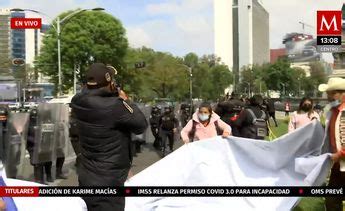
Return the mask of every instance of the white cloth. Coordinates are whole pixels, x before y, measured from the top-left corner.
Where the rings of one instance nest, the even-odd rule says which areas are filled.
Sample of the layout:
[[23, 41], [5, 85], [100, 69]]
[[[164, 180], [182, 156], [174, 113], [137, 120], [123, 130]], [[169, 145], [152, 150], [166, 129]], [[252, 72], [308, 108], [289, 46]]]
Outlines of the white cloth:
[[[87, 207], [85, 203], [81, 198], [77, 197], [12, 197], [15, 203], [18, 210], [19, 211], [49, 211], [87, 211]], [[21, 180], [6, 178], [5, 171], [3, 171], [2, 174], [6, 186], [46, 186], [38, 183]], [[1, 174], [1, 169], [0, 172]]]
[[[321, 185], [325, 180], [331, 164], [328, 154], [320, 155], [324, 131], [318, 120], [313, 122], [293, 132], [283, 136], [272, 142], [232, 137], [226, 139], [218, 138], [190, 143], [181, 147], [173, 153], [149, 167], [127, 181], [126, 186], [300, 186]], [[205, 197], [201, 198], [195, 197], [127, 197], [126, 202], [126, 211], [154, 211], [182, 210], [186, 211], [199, 210], [215, 210], [219, 211], [238, 210], [290, 210], [298, 200], [298, 197]]]

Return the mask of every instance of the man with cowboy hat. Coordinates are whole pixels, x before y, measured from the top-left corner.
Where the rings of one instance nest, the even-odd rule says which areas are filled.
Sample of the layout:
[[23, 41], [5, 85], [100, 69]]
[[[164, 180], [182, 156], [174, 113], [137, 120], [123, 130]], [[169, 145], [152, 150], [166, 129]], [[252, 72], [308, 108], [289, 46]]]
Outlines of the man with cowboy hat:
[[[148, 125], [144, 115], [137, 106], [128, 101], [126, 94], [115, 85], [114, 78], [115, 73], [114, 69], [101, 63], [95, 63], [90, 66], [87, 75], [87, 81], [85, 89], [80, 93], [74, 96], [71, 103], [72, 111], [76, 120], [77, 129], [80, 143], [80, 162], [78, 166], [78, 180], [80, 186], [103, 186], [112, 187], [123, 186], [129, 172], [132, 160], [131, 145], [131, 133], [140, 134], [144, 132]], [[125, 197], [84, 197], [87, 207], [89, 211], [123, 211], [125, 206]]]
[[[326, 133], [324, 145], [324, 149], [332, 153], [333, 167], [332, 167], [328, 186], [333, 186], [340, 187], [344, 186], [345, 182], [345, 79], [336, 77], [329, 79], [328, 83], [319, 85], [319, 91], [326, 92], [331, 108], [327, 114], [326, 121]], [[334, 211], [343, 210], [342, 200], [343, 202], [344, 198], [342, 197], [326, 197], [326, 209]]]

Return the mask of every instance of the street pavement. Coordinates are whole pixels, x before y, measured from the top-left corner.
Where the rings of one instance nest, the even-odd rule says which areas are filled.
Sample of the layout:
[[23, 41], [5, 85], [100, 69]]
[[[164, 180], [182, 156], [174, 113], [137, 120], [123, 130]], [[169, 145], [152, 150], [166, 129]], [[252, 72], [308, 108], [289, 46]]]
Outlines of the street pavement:
[[[137, 153], [137, 157], [134, 157], [132, 166], [131, 170], [133, 175], [137, 174], [143, 170], [161, 159], [160, 154], [160, 152], [155, 149], [154, 150], [153, 143], [153, 136], [152, 136], [150, 128], [147, 129], [148, 135], [148, 140], [147, 140], [145, 145], [142, 146], [142, 150], [141, 153]], [[76, 169], [74, 166], [74, 161], [71, 161], [66, 167], [65, 165], [65, 169], [68, 169], [68, 179], [64, 180], [57, 180], [54, 184], [54, 185], [63, 186], [77, 186], [78, 184]], [[183, 145], [182, 141], [180, 141], [178, 136], [175, 138], [174, 149], [176, 149]]]
[[[142, 146], [142, 152], [138, 153], [136, 157], [134, 157], [131, 171], [133, 175], [134, 175], [140, 172], [161, 159], [160, 152], [153, 148], [153, 144], [154, 138], [149, 127], [146, 132], [146, 144]], [[77, 186], [78, 184], [77, 174], [75, 165], [75, 156], [71, 156], [66, 158], [64, 167], [64, 171], [68, 177], [67, 179], [63, 180], [60, 179], [55, 181], [54, 183], [49, 183], [49, 185], [62, 186]], [[25, 160], [24, 179], [33, 181], [33, 167], [30, 165], [28, 153]], [[182, 141], [181, 141], [179, 136], [179, 131], [176, 136], [175, 135], [174, 149], [176, 149], [183, 145]], [[276, 114], [276, 119], [285, 119], [285, 112], [281, 112], [277, 111]], [[68, 148], [71, 149], [71, 147]]]

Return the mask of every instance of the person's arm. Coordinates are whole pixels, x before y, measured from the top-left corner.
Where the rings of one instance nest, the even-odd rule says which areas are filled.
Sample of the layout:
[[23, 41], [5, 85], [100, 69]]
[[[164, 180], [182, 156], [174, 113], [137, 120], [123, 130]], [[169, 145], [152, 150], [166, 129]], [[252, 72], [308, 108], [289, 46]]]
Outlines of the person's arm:
[[6, 211], [6, 205], [4, 201], [0, 198], [0, 211]]
[[292, 117], [291, 115], [288, 126], [288, 131], [289, 133], [295, 130], [296, 129], [295, 124], [296, 126], [295, 115], [293, 115]]
[[190, 141], [189, 138], [189, 134], [192, 129], [193, 124], [193, 120], [190, 120], [186, 125], [181, 131], [181, 138], [184, 143], [188, 143]]
[[227, 124], [223, 121], [220, 119], [218, 121], [217, 119], [219, 127], [221, 128], [223, 132], [222, 136], [225, 137], [232, 135], [232, 131], [231, 126]]
[[160, 129], [162, 122], [162, 116], [163, 118], [162, 114], [160, 117], [159, 115], [158, 126]]
[[314, 110], [313, 114], [314, 116], [312, 117], [315, 117], [319, 122], [320, 120], [320, 115], [316, 112]]
[[178, 119], [174, 116], [174, 128], [178, 129], [177, 128], [179, 127], [179, 123]]
[[235, 127], [236, 127], [240, 128], [243, 124], [245, 121], [247, 117], [247, 112], [244, 108], [240, 113], [238, 118], [233, 122]]
[[116, 124], [117, 124], [122, 128], [124, 128], [137, 135], [142, 133], [147, 129], [148, 125], [148, 124], [144, 115], [138, 107], [134, 104], [126, 100], [126, 101], [121, 99], [118, 103], [120, 104], [114, 109], [114, 118], [116, 118]]
[[343, 147], [342, 149], [337, 151], [336, 153], [332, 153], [331, 158], [334, 162], [338, 162], [340, 159], [344, 159], [345, 157], [345, 148]]

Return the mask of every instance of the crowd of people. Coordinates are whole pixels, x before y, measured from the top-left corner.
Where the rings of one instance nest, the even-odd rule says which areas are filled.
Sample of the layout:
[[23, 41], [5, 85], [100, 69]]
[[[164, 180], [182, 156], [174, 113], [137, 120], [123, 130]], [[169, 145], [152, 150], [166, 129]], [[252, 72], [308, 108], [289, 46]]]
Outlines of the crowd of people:
[[[278, 127], [278, 123], [275, 115], [276, 111], [273, 99], [264, 98], [258, 94], [248, 99], [241, 99], [236, 93], [232, 93], [231, 98], [222, 102], [218, 103], [214, 110], [208, 102], [201, 103], [200, 105], [181, 131], [181, 139], [185, 144], [195, 141], [211, 138], [220, 135], [224, 137], [235, 136], [245, 138], [264, 140], [269, 134], [269, 129], [271, 124], [269, 120], [272, 118], [276, 127]], [[332, 153], [331, 158], [334, 164], [331, 171], [329, 186], [342, 186], [345, 178], [345, 79], [338, 78], [331, 78], [328, 83], [320, 85], [319, 90], [327, 93], [329, 103], [331, 110], [327, 113], [325, 130], [326, 134], [324, 146], [330, 146], [325, 148], [324, 152]], [[300, 102], [298, 109], [291, 114], [291, 102], [286, 102], [284, 106], [285, 116], [289, 116], [288, 134], [314, 121], [320, 121], [320, 114], [322, 110], [318, 104], [315, 106], [313, 100], [309, 97], [304, 97]], [[327, 210], [342, 210], [342, 197], [326, 197], [326, 206]], [[160, 121], [162, 117], [158, 115], [157, 118], [159, 123], [155, 127], [155, 146], [158, 148], [163, 146], [165, 142], [160, 141], [160, 137], [159, 132], [162, 128]], [[176, 117], [172, 117], [171, 121], [177, 123]], [[151, 121], [151, 130], [153, 125]], [[174, 129], [176, 129], [176, 123]]]
[[[131, 141], [131, 134], [142, 134], [148, 127], [145, 115], [136, 105], [129, 100], [125, 92], [116, 86], [114, 70], [103, 63], [95, 63], [90, 66], [86, 78], [86, 83], [82, 91], [73, 97], [71, 104], [71, 126], [70, 133], [72, 144], [77, 156], [78, 180], [80, 186], [103, 186], [112, 187], [123, 186], [130, 173], [133, 156]], [[213, 108], [211, 104], [206, 102], [201, 103], [191, 117], [193, 108], [190, 106], [182, 112], [183, 116], [181, 135], [181, 141], [186, 144], [218, 136], [226, 137], [235, 136], [244, 138], [264, 140], [268, 136], [272, 118], [275, 126], [278, 126], [274, 101], [256, 94], [248, 99], [241, 99], [238, 94], [232, 93], [230, 98], [220, 102]], [[332, 153], [333, 165], [329, 182], [329, 186], [343, 186], [345, 177], [345, 79], [337, 78], [331, 78], [328, 83], [319, 86], [319, 90], [327, 93], [331, 108], [326, 119], [324, 152]], [[172, 106], [168, 105], [163, 108], [153, 105], [149, 122], [155, 140], [153, 144], [156, 149], [161, 150], [164, 158], [166, 151], [166, 147], [168, 143], [170, 152], [174, 151], [174, 140], [180, 124]], [[301, 100], [298, 109], [289, 117], [288, 132], [292, 132], [313, 121], [320, 121], [320, 115], [311, 98], [306, 97]], [[125, 210], [125, 197], [84, 197], [89, 211]], [[35, 177], [38, 182], [44, 183], [43, 171], [45, 170], [49, 182], [51, 178], [51, 163], [41, 163], [35, 166]], [[342, 197], [326, 198], [326, 210], [342, 210]], [[62, 172], [64, 158], [60, 157], [56, 162], [58, 178], [65, 178]], [[32, 127], [29, 131], [28, 145], [29, 149], [32, 141]], [[288, 116], [291, 109], [291, 105], [286, 103], [285, 111]]]

